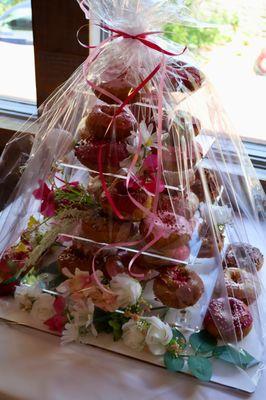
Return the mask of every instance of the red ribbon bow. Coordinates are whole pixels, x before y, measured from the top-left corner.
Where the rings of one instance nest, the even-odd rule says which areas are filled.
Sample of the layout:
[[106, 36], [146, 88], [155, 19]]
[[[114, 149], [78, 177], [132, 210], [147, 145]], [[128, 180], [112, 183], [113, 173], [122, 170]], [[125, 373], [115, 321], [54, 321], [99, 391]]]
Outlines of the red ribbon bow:
[[163, 54], [170, 56], [177, 56], [183, 54], [187, 47], [183, 48], [185, 49], [180, 53], [176, 53], [170, 52], [164, 49], [155, 43], [151, 41], [146, 39], [146, 37], [150, 35], [159, 34], [164, 33], [161, 31], [154, 31], [146, 32], [134, 35], [128, 33], [120, 30], [114, 29], [106, 25], [97, 25], [99, 26], [103, 29], [105, 29], [116, 34], [111, 38], [117, 38], [122, 37], [125, 39], [132, 39], [140, 41], [141, 43], [150, 48]]

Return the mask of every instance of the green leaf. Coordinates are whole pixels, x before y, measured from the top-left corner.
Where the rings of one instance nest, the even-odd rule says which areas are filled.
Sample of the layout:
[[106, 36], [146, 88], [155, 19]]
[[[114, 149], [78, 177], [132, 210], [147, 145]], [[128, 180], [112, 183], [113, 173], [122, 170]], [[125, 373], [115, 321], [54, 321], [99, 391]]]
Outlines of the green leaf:
[[94, 325], [97, 331], [97, 332], [101, 333], [100, 332], [112, 333], [113, 331], [112, 327], [109, 325], [109, 321], [112, 317], [112, 315], [110, 312], [106, 312], [102, 310], [99, 308], [95, 307], [94, 315], [93, 320]]
[[257, 360], [251, 355], [246, 351], [243, 349], [238, 350], [231, 345], [226, 345], [222, 346], [219, 346], [214, 350], [213, 355], [215, 357], [226, 362], [233, 364], [242, 368], [245, 369], [249, 368], [259, 363], [259, 361]]
[[113, 337], [114, 341], [118, 341], [122, 336], [122, 332], [121, 323], [120, 323], [116, 320], [111, 320], [110, 319], [109, 324], [113, 329]]
[[205, 353], [213, 351], [217, 345], [217, 340], [206, 331], [204, 330], [203, 330], [198, 333], [194, 333], [190, 336], [189, 341], [190, 344], [193, 349], [196, 353]]
[[173, 339], [172, 340], [176, 342], [177, 342], [180, 348], [183, 349], [185, 348], [187, 343], [186, 344], [186, 339], [184, 335], [178, 330], [175, 328], [173, 328], [172, 331], [173, 335]]
[[184, 364], [184, 358], [180, 357], [177, 357], [173, 354], [169, 352], [166, 352], [164, 355], [164, 363], [167, 369], [173, 372], [179, 372], [183, 370]]
[[188, 357], [188, 365], [189, 369], [192, 374], [193, 375], [200, 380], [205, 381], [210, 381], [210, 380], [212, 376], [212, 365], [209, 359], [199, 356], [193, 356], [193, 355]]

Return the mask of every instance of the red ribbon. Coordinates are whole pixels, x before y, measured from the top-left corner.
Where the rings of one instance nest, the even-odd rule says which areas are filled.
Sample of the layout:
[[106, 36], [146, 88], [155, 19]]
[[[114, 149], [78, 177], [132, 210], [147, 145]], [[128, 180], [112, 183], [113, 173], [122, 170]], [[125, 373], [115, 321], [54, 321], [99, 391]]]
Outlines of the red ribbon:
[[154, 31], [146, 32], [134, 35], [128, 33], [123, 31], [111, 28], [109, 26], [105, 25], [98, 25], [98, 26], [111, 32], [117, 34], [112, 38], [117, 38], [122, 37], [125, 39], [132, 39], [140, 41], [141, 43], [150, 48], [163, 54], [170, 56], [178, 56], [182, 54], [183, 54], [187, 47], [185, 47], [183, 51], [180, 53], [176, 53], [170, 52], [164, 49], [155, 43], [146, 39], [147, 36], [155, 34], [160, 34], [164, 32], [160, 31]]

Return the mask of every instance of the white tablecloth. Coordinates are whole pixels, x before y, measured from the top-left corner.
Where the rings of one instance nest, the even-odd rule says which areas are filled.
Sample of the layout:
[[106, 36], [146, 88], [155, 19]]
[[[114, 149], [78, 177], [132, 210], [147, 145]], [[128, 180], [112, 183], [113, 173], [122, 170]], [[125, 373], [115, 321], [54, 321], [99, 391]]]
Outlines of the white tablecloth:
[[205, 385], [190, 377], [180, 374], [171, 373], [161, 368], [150, 365], [88, 346], [74, 345], [62, 346], [58, 337], [17, 326], [8, 326], [0, 321], [0, 400], [173, 400], [220, 400], [243, 399], [261, 400], [265, 398], [266, 388], [266, 377], [264, 373], [256, 392], [250, 398], [247, 394], [212, 384]]

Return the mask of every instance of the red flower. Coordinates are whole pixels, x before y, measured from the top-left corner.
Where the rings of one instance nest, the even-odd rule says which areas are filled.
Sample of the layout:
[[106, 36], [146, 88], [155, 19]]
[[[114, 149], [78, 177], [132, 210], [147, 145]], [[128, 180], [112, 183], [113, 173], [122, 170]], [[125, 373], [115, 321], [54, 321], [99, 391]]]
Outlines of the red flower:
[[39, 188], [33, 191], [33, 195], [37, 200], [41, 200], [41, 204], [40, 211], [43, 216], [48, 217], [52, 217], [55, 213], [55, 208], [56, 210], [55, 204], [55, 200], [54, 191], [50, 189], [47, 185], [43, 180], [39, 180]]
[[64, 313], [66, 305], [66, 301], [65, 300], [62, 296], [58, 296], [57, 298], [56, 296], [53, 306], [56, 312], [56, 314], [60, 314], [60, 315]]
[[66, 316], [62, 315], [54, 315], [54, 316], [50, 318], [46, 321], [43, 323], [52, 331], [57, 332], [61, 334], [64, 328], [64, 327], [68, 320]]
[[43, 323], [51, 329], [49, 330], [57, 332], [61, 334], [64, 328], [64, 327], [68, 320], [66, 315], [65, 314], [66, 301], [65, 300], [62, 296], [57, 296], [59, 297], [56, 297], [53, 304], [56, 314]]

